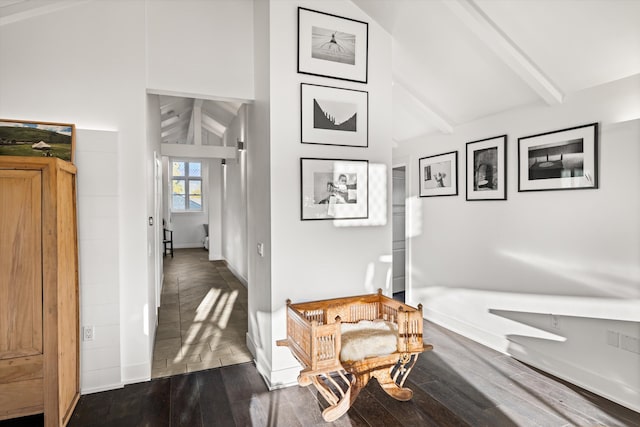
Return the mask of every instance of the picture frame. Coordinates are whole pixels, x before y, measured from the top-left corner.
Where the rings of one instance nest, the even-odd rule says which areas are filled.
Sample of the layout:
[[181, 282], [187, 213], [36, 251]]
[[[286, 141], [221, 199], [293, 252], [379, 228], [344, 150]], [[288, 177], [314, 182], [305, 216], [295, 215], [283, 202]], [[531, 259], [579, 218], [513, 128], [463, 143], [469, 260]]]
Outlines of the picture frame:
[[507, 200], [506, 148], [507, 134], [470, 142], [466, 143], [466, 201], [487, 200]]
[[368, 219], [368, 160], [358, 160], [315, 158], [300, 158], [301, 174], [301, 220]]
[[301, 88], [301, 143], [361, 147], [368, 147], [368, 92], [364, 91], [326, 86], [302, 83]]
[[327, 13], [299, 7], [298, 12], [298, 73], [306, 74], [362, 83], [367, 83], [368, 75], [368, 23]]
[[458, 185], [457, 181], [458, 177], [457, 167], [458, 159], [458, 151], [451, 152], [419, 158], [419, 193], [420, 197], [444, 196], [453, 196], [458, 195]]
[[533, 191], [591, 189], [598, 189], [598, 122], [584, 125], [518, 138], [518, 192]]
[[75, 124], [4, 119], [0, 119], [0, 156], [52, 157], [56, 157], [70, 162], [74, 162], [75, 148]]

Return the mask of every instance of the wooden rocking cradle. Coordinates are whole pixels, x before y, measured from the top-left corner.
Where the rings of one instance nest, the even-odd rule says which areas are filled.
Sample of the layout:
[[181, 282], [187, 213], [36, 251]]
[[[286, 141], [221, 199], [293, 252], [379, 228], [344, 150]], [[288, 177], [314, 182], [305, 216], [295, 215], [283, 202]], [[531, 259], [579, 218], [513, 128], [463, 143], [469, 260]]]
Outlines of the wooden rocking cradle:
[[314, 385], [329, 405], [322, 413], [325, 422], [334, 421], [347, 412], [362, 388], [366, 386], [370, 378], [375, 377], [384, 391], [396, 400], [405, 401], [412, 399], [413, 392], [403, 385], [421, 352], [433, 349], [431, 345], [423, 345], [423, 329], [422, 304], [417, 309], [383, 295], [380, 288], [376, 294], [340, 298], [294, 304], [287, 300], [287, 339], [277, 341], [278, 346], [287, 346], [303, 367], [298, 378], [300, 386]]

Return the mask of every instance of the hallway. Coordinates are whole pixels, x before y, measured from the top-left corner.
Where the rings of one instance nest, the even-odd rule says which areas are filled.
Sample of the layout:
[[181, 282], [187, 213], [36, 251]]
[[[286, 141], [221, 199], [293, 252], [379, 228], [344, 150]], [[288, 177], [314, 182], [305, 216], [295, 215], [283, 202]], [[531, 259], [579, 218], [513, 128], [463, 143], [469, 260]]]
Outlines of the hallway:
[[208, 253], [202, 249], [175, 249], [174, 258], [164, 257], [164, 284], [162, 292], [155, 341], [152, 371], [152, 378], [163, 377], [252, 361], [252, 357], [246, 346], [247, 320], [247, 288], [229, 271], [224, 261], [209, 261], [207, 257]]

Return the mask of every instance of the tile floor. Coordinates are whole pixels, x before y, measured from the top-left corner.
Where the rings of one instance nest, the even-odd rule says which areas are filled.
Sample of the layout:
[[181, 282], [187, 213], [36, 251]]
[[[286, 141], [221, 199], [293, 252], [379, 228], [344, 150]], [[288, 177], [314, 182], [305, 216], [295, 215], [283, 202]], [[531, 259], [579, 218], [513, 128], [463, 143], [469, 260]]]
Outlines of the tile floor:
[[229, 271], [224, 261], [209, 261], [207, 252], [202, 249], [176, 249], [173, 257], [164, 257], [164, 282], [159, 313], [159, 321], [156, 333], [152, 373], [152, 378], [156, 378], [230, 365], [251, 361], [252, 357], [246, 346], [247, 320], [247, 291], [243, 284]]

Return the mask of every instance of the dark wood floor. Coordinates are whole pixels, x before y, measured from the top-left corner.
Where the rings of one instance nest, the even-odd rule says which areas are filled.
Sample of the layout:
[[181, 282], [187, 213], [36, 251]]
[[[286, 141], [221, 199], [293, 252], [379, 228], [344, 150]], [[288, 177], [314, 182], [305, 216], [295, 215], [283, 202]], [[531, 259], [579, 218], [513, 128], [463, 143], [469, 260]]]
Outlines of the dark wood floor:
[[[435, 350], [422, 355], [406, 383], [415, 393], [411, 402], [398, 402], [386, 395], [374, 380], [364, 389], [349, 412], [333, 424], [339, 426], [570, 426], [640, 426], [640, 414], [531, 368], [505, 355], [496, 352], [438, 326], [427, 322], [425, 341], [434, 344]], [[144, 383], [129, 385], [122, 389], [81, 396], [69, 426], [147, 426], [151, 427], [174, 426], [309, 426], [324, 425], [321, 412], [325, 405], [313, 387], [293, 387], [269, 392], [252, 363], [230, 366], [154, 380]], [[0, 426], [42, 426], [42, 416], [12, 421], [0, 422]]]

